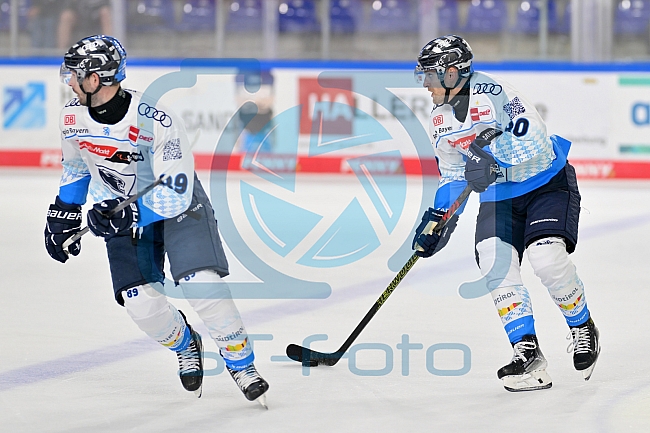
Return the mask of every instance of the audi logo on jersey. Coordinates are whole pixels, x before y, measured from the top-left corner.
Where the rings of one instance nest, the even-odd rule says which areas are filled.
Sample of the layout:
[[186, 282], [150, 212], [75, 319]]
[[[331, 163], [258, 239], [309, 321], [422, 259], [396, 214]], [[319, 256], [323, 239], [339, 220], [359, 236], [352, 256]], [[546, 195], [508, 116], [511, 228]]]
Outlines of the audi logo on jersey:
[[466, 150], [468, 149], [470, 144], [476, 139], [476, 134], [472, 134], [471, 136], [462, 137], [456, 140], [447, 140], [449, 145], [454, 148], [458, 147], [461, 149]]
[[138, 113], [143, 116], [150, 118], [160, 123], [163, 127], [167, 128], [172, 125], [172, 121], [171, 117], [167, 115], [164, 111], [157, 109], [145, 103], [141, 103], [138, 107]]
[[483, 94], [491, 94], [495, 96], [502, 93], [502, 86], [494, 83], [477, 83], [474, 87], [474, 95]]

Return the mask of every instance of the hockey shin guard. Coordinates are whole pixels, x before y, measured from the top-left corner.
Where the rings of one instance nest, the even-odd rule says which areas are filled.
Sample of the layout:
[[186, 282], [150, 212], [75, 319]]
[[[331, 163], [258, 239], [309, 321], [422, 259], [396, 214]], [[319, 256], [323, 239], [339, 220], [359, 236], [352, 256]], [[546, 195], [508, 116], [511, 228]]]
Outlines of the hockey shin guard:
[[540, 279], [542, 283], [548, 290], [550, 295], [564, 316], [569, 326], [577, 326], [586, 322], [590, 316], [585, 297], [583, 284], [576, 272], [575, 266], [571, 261], [566, 250], [565, 240], [557, 237], [550, 237], [535, 241], [528, 248], [528, 257], [535, 273]]
[[528, 292], [521, 279], [518, 253], [514, 247], [502, 241], [498, 238], [494, 237], [480, 242], [476, 247], [478, 253], [481, 272], [486, 279], [488, 288], [507, 335], [511, 343], [516, 343], [525, 335], [535, 334], [532, 304]]
[[221, 279], [217, 273], [211, 270], [205, 270], [194, 273], [179, 282], [188, 301], [208, 328], [210, 334], [217, 344], [227, 366], [234, 370], [241, 370], [253, 362], [254, 356], [244, 324], [232, 298], [228, 285]]
[[190, 341], [190, 333], [185, 321], [176, 307], [169, 303], [166, 297], [156, 290], [150, 284], [146, 284], [123, 291], [122, 295], [127, 312], [140, 329], [152, 338], [173, 351], [185, 350]]

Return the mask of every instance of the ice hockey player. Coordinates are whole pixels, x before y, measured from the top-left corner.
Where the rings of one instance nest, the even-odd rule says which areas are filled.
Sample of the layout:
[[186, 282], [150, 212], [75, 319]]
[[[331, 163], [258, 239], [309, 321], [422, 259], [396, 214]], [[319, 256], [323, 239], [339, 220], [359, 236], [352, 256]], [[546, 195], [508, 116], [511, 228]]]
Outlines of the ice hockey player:
[[454, 216], [439, 234], [422, 233], [429, 221], [437, 222], [467, 185], [480, 194], [480, 204], [475, 233], [475, 256], [514, 352], [511, 362], [498, 370], [497, 375], [509, 392], [550, 388], [553, 382], [546, 371], [547, 363], [540, 349], [535, 330], [531, 299], [520, 275], [520, 266], [525, 251], [536, 275], [546, 288], [568, 324], [572, 337], [573, 361], [575, 369], [581, 371], [585, 380], [589, 379], [599, 355], [599, 333], [588, 309], [583, 285], [569, 256], [577, 245], [580, 198], [574, 168], [566, 161], [571, 142], [547, 133], [545, 124], [533, 105], [507, 83], [490, 75], [473, 71], [471, 47], [461, 36], [450, 35], [434, 39], [423, 47], [417, 59], [416, 78], [431, 94], [434, 104], [429, 123], [430, 135], [438, 162], [440, 177], [433, 207], [426, 211], [414, 237], [413, 246], [419, 256], [430, 257], [445, 246], [457, 223], [458, 215]]
[[[220, 349], [228, 371], [248, 400], [257, 400], [263, 404], [269, 384], [258, 374], [253, 363], [254, 355], [246, 330], [226, 284], [221, 278], [228, 275], [228, 265], [219, 236], [212, 206], [194, 171], [194, 161], [183, 122], [170, 110], [150, 100], [140, 92], [123, 89], [120, 84], [125, 78], [126, 53], [119, 41], [110, 36], [96, 35], [81, 39], [66, 52], [60, 73], [62, 81], [72, 88], [77, 97], [69, 101], [62, 110], [60, 120], [63, 171], [58, 195], [49, 208], [45, 233], [45, 245], [52, 258], [64, 264], [70, 255], [77, 256], [81, 251], [80, 239], [64, 249], [64, 242], [81, 230], [82, 207], [89, 193], [95, 205], [87, 212], [88, 225], [93, 234], [105, 240], [115, 298], [143, 332], [177, 354], [181, 382], [184, 388], [201, 396], [203, 377], [203, 348], [200, 334], [193, 330], [182, 313], [163, 294], [165, 253], [168, 259], [173, 280], [180, 284], [188, 302], [202, 320]], [[163, 175], [169, 175], [168, 180], [110, 217], [108, 213], [130, 196], [135, 195]], [[142, 127], [141, 119], [150, 119], [152, 127], [148, 130]]]

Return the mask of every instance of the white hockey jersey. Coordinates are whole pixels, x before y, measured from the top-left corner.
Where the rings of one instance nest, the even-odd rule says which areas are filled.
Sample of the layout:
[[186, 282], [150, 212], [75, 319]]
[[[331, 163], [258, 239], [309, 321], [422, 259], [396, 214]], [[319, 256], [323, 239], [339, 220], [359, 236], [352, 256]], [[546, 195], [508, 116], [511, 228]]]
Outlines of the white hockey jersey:
[[155, 221], [179, 215], [189, 207], [192, 198], [194, 175], [194, 161], [183, 122], [171, 111], [144, 98], [140, 92], [126, 89], [132, 96], [128, 111], [123, 119], [114, 125], [98, 123], [90, 115], [86, 106], [82, 106], [76, 98], [69, 101], [61, 111], [60, 122], [63, 172], [60, 183], [59, 196], [65, 203], [84, 204], [88, 193], [94, 202], [133, 195], [146, 187], [163, 174], [171, 174], [167, 182], [157, 187], [138, 200], [141, 216], [138, 225], [143, 226]]
[[482, 201], [502, 200], [524, 194], [544, 184], [564, 167], [570, 143], [558, 136], [548, 137], [545, 123], [533, 105], [507, 83], [485, 73], [475, 72], [470, 79], [469, 105], [464, 123], [458, 120], [451, 105], [434, 106], [430, 117], [429, 130], [432, 143], [434, 147], [440, 173], [439, 185], [434, 206], [438, 209], [447, 209], [465, 186], [464, 173], [467, 150], [472, 141], [492, 130], [500, 131], [501, 135], [494, 139], [486, 150], [494, 156], [501, 169], [497, 183], [490, 186], [481, 196]]

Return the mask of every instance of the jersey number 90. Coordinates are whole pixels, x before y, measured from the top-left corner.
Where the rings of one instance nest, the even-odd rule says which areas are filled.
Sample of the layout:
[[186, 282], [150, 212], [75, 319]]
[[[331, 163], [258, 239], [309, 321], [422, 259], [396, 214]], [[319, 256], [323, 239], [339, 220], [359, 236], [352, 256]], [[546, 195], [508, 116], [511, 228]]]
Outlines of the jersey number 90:
[[529, 123], [528, 119], [521, 117], [515, 122], [511, 121], [508, 125], [505, 130], [506, 132], [510, 132], [517, 137], [521, 137], [526, 135], [529, 127]]

